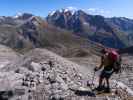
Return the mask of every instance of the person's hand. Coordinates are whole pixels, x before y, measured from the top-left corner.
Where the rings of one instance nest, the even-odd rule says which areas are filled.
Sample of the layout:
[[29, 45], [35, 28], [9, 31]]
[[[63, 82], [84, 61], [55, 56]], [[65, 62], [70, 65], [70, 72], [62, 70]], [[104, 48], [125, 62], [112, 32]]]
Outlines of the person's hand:
[[98, 71], [98, 67], [96, 67], [95, 66], [94, 71]]

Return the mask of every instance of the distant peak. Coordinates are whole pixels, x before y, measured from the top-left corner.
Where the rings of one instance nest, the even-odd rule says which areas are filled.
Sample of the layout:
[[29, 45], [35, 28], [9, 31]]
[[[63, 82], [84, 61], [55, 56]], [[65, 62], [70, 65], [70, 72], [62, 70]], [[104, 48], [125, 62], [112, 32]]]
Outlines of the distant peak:
[[72, 16], [77, 10], [77, 8], [73, 7], [67, 7], [64, 9], [62, 9], [62, 12], [66, 13], [67, 12], [71, 12]]
[[14, 16], [14, 18], [18, 18], [24, 14], [20, 12], [19, 12], [15, 14], [17, 15]]
[[54, 15], [56, 11], [53, 11], [48, 14], [51, 16], [53, 16]]
[[67, 8], [58, 9], [60, 10], [52, 11], [53, 12], [49, 13], [49, 16], [53, 16], [56, 12], [62, 13], [71, 12], [72, 16], [78, 9], [75, 7], [65, 7]]
[[13, 17], [15, 18], [26, 19], [32, 17], [33, 15], [29, 13], [23, 13], [19, 12]]

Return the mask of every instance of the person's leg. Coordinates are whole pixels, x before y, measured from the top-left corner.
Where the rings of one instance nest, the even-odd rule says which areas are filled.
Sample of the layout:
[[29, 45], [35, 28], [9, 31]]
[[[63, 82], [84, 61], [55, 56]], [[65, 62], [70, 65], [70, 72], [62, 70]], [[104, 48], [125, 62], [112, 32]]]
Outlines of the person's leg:
[[102, 86], [104, 78], [103, 77], [99, 77], [99, 84], [97, 88], [95, 89], [98, 91], [102, 91]]
[[99, 87], [101, 87], [103, 82], [104, 77], [103, 79], [103, 77], [99, 77]]
[[103, 83], [106, 77], [105, 74], [105, 72], [104, 69], [99, 77], [99, 87], [103, 87], [104, 83]]
[[107, 86], [107, 88], [110, 88], [109, 79], [110, 78], [106, 78]]
[[110, 92], [111, 91], [110, 87], [110, 83], [109, 80], [111, 77], [113, 73], [114, 72], [107, 74], [106, 79], [107, 85], [106, 92]]
[[105, 78], [105, 74], [104, 69], [101, 73], [101, 75], [99, 77], [99, 84], [97, 88], [95, 89], [99, 91], [103, 90], [103, 82]]
[[109, 78], [106, 78], [107, 88], [106, 86], [105, 92], [110, 92], [110, 87]]

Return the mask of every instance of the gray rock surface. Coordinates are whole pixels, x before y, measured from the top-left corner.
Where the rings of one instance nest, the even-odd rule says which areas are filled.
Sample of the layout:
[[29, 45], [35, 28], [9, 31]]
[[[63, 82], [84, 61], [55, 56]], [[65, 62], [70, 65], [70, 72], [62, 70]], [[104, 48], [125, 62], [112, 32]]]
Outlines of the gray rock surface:
[[[123, 100], [119, 98], [121, 97], [113, 93], [109, 96], [101, 96], [93, 97], [93, 94], [92, 94], [88, 92], [87, 93], [86, 95], [86, 91], [90, 91], [91, 93], [91, 88], [90, 88], [86, 86], [87, 81], [91, 82], [93, 74], [92, 72], [94, 67], [95, 67], [95, 63], [98, 64], [99, 58], [100, 57], [95, 56], [91, 56], [87, 58], [81, 59], [83, 58], [72, 58], [68, 60], [65, 58], [61, 57], [56, 54], [49, 51], [45, 49], [36, 49], [32, 50], [29, 52], [22, 55], [21, 56], [14, 52], [10, 49], [6, 47], [5, 48], [8, 52], [3, 55], [4, 50], [0, 48], [1, 59], [5, 61], [9, 60], [9, 63], [4, 66], [3, 65], [3, 63], [0, 63], [0, 65], [2, 65], [0, 72], [0, 91], [4, 91], [5, 93], [9, 93], [13, 95], [5, 94], [4, 93], [4, 97], [9, 99], [10, 100], [93, 100], [105, 100], [103, 99], [112, 100]], [[97, 77], [95, 77], [95, 79], [94, 84], [97, 85]], [[81, 62], [76, 62], [76, 61], [80, 61]], [[122, 91], [123, 93], [123, 90], [119, 90]], [[115, 80], [115, 78], [112, 79]]]

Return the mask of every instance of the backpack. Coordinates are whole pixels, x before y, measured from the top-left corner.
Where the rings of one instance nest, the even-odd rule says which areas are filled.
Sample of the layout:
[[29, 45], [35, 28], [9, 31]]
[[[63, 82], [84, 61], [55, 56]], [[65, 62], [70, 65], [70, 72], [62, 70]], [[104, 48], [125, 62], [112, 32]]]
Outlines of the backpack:
[[109, 59], [112, 60], [113, 64], [113, 68], [115, 73], [118, 74], [121, 70], [121, 62], [122, 60], [120, 55], [117, 51], [113, 50], [110, 50], [108, 53]]

